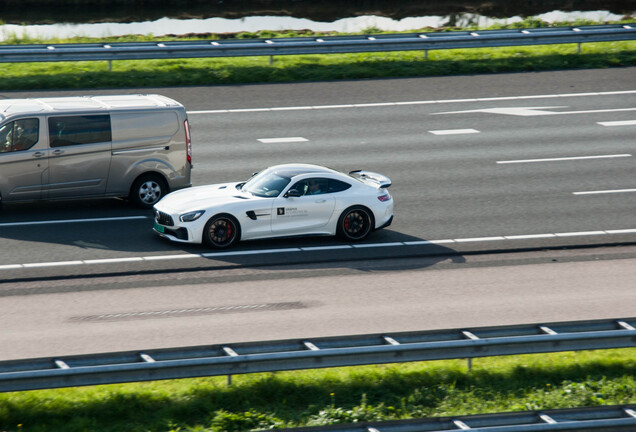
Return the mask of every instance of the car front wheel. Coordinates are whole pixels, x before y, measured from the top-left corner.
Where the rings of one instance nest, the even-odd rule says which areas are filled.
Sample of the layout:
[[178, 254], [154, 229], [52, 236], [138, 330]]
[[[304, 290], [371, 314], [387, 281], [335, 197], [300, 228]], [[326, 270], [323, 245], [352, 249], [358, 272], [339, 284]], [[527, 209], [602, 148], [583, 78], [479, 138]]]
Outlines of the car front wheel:
[[235, 244], [240, 239], [240, 227], [237, 221], [232, 217], [228, 215], [217, 215], [209, 220], [206, 224], [204, 229], [203, 238], [204, 243], [211, 247], [219, 249], [227, 248]]
[[369, 210], [361, 206], [357, 206], [346, 209], [342, 214], [339, 219], [337, 230], [338, 236], [347, 241], [359, 241], [364, 239], [372, 230], [373, 219]]

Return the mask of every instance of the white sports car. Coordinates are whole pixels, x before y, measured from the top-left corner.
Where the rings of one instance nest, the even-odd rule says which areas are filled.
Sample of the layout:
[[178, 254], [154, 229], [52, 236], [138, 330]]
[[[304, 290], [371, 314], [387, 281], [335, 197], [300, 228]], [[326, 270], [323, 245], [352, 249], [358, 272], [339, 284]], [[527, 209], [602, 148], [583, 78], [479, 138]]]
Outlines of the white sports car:
[[268, 168], [254, 175], [246, 182], [220, 184], [201, 186], [176, 191], [167, 195], [154, 206], [155, 216], [154, 230], [162, 236], [177, 242], [204, 243], [215, 248], [227, 248], [241, 240], [304, 235], [338, 235], [346, 241], [358, 241], [364, 239], [371, 231], [391, 225], [393, 217], [393, 200], [387, 189], [391, 184], [391, 180], [380, 174], [363, 171], [352, 171], [348, 175], [320, 166], [304, 164], [284, 164]]

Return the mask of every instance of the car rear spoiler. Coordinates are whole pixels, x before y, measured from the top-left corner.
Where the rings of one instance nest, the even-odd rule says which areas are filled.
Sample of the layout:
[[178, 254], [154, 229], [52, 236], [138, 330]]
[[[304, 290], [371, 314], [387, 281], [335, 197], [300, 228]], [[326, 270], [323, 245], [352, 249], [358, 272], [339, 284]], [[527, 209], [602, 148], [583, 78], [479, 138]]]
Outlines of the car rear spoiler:
[[391, 186], [391, 180], [387, 177], [381, 174], [373, 172], [360, 170], [349, 171], [349, 175], [365, 183], [374, 185], [379, 188], [387, 188]]

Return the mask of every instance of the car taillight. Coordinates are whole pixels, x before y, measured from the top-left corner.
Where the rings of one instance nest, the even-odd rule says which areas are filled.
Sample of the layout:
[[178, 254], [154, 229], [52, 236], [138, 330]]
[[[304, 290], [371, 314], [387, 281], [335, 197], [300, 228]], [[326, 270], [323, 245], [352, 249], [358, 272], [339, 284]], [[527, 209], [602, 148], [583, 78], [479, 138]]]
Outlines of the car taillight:
[[186, 140], [186, 149], [187, 161], [191, 166], [192, 164], [192, 151], [191, 144], [190, 129], [188, 120], [187, 119], [184, 121], [184, 125]]
[[379, 201], [384, 202], [389, 201], [391, 198], [390, 194], [388, 192], [384, 194], [377, 197]]

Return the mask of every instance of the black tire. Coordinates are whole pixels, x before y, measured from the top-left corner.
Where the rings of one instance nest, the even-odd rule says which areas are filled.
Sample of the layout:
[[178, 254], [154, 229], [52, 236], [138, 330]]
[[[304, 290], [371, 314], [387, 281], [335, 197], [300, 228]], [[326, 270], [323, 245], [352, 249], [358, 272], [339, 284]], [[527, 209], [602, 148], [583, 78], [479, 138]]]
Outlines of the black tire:
[[229, 248], [240, 240], [240, 226], [237, 220], [233, 216], [222, 214], [213, 217], [206, 223], [203, 234], [203, 242], [212, 248], [221, 249]]
[[133, 184], [129, 198], [135, 205], [141, 208], [150, 208], [168, 193], [168, 187], [163, 178], [155, 174], [146, 174], [139, 177]]
[[360, 206], [356, 206], [346, 209], [340, 216], [337, 227], [337, 233], [340, 238], [347, 241], [360, 241], [367, 237], [369, 233], [373, 230], [373, 217], [371, 212], [366, 207]]

